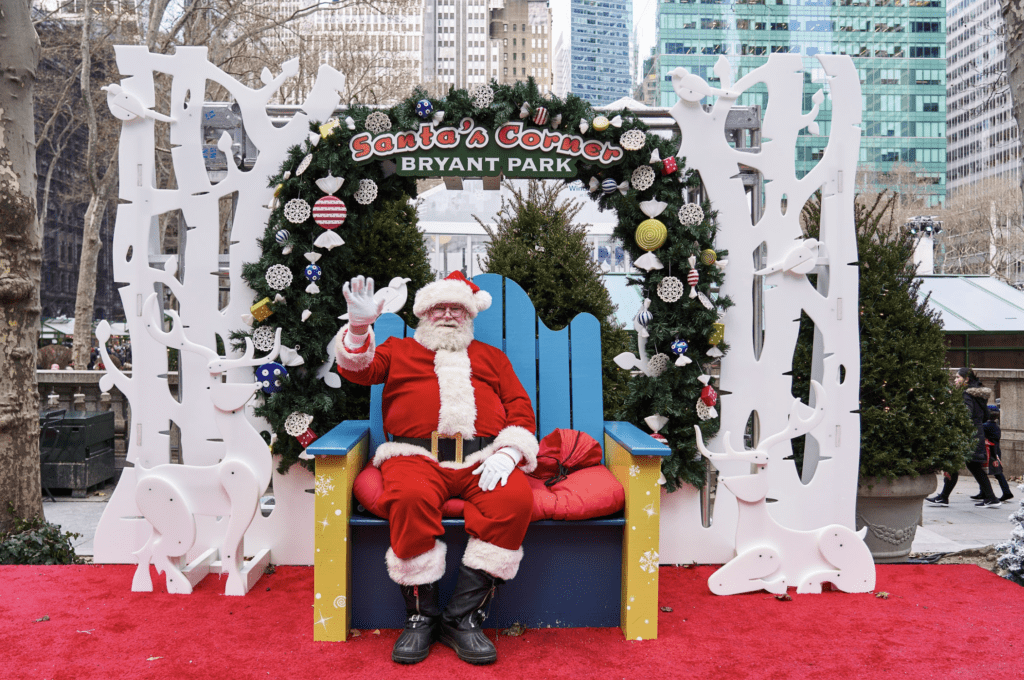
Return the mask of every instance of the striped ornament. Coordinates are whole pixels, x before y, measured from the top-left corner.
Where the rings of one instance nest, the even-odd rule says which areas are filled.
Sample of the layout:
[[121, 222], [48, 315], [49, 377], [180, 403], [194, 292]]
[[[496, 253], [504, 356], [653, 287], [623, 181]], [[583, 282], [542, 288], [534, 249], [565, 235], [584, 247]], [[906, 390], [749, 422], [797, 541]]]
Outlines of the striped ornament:
[[687, 279], [688, 283], [691, 287], [696, 286], [699, 282], [699, 272], [695, 269], [691, 269], [688, 274]]
[[317, 200], [313, 207], [312, 212], [314, 221], [320, 226], [325, 229], [332, 230], [340, 226], [345, 222], [347, 215], [347, 209], [343, 201], [339, 198], [331, 195], [326, 195]]
[[535, 112], [533, 118], [533, 122], [538, 125], [542, 125], [546, 123], [548, 119], [548, 110], [544, 107], [539, 107]]

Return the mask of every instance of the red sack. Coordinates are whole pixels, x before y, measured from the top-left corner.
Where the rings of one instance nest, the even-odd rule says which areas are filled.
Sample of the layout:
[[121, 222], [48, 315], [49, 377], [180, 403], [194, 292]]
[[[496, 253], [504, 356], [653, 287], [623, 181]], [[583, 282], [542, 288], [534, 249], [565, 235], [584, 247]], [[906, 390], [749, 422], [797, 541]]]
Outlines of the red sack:
[[560, 428], [555, 430], [541, 440], [537, 457], [537, 467], [530, 475], [535, 478], [543, 480], [546, 486], [550, 487], [564, 480], [570, 472], [601, 464], [602, 450], [600, 444], [586, 433], [574, 430]]

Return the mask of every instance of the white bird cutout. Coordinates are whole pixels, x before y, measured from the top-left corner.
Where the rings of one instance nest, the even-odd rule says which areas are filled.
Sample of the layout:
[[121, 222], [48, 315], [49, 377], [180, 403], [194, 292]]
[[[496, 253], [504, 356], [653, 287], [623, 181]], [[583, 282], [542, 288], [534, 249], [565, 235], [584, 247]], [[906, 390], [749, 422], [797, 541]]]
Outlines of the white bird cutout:
[[[388, 286], [377, 290], [374, 295], [374, 301], [379, 304], [384, 300], [384, 306], [380, 313], [396, 313], [404, 307], [407, 301], [408, 295], [407, 283], [411, 281], [411, 278], [395, 277], [390, 282]], [[347, 312], [338, 318], [344, 320], [348, 320], [348, 314]]]
[[689, 102], [699, 102], [703, 97], [714, 96], [733, 98], [738, 98], [740, 93], [711, 87], [705, 80], [698, 75], [690, 73], [686, 68], [678, 67], [671, 72], [672, 84], [675, 93], [682, 99]]
[[758, 276], [763, 276], [781, 271], [787, 271], [797, 274], [808, 274], [816, 264], [820, 242], [812, 238], [803, 241], [790, 250], [782, 260], [773, 263], [767, 267], [754, 273]]
[[172, 118], [146, 108], [137, 96], [127, 91], [118, 84], [114, 83], [100, 88], [107, 92], [107, 104], [112, 114], [119, 119], [129, 121], [139, 117], [150, 117], [160, 121], [171, 123], [176, 121]]

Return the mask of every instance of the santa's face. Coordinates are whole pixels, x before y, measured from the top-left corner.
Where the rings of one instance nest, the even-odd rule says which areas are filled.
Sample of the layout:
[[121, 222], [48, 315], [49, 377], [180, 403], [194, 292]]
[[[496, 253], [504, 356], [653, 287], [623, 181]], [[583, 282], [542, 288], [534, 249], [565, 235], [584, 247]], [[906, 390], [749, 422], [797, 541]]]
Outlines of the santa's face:
[[416, 337], [423, 345], [433, 350], [443, 349], [453, 351], [465, 349], [473, 339], [473, 321], [465, 307], [461, 305], [448, 303], [442, 303], [430, 308], [425, 316], [421, 320], [417, 328]]

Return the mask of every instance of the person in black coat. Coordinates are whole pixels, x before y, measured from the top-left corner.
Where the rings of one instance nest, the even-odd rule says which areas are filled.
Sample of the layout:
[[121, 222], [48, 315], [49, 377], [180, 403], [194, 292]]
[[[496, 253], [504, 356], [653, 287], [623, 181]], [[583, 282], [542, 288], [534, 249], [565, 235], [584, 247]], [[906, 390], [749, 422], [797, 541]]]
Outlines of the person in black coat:
[[[968, 368], [960, 368], [954, 381], [956, 387], [964, 387], [963, 399], [976, 429], [975, 439], [976, 445], [971, 458], [966, 465], [980, 486], [980, 499], [975, 505], [979, 507], [995, 507], [1001, 505], [1001, 501], [995, 497], [985, 469], [988, 458], [985, 442], [984, 424], [988, 418], [987, 403], [992, 391], [983, 385], [972, 370]], [[948, 499], [958, 480], [958, 473], [947, 473], [942, 491], [938, 495], [925, 499], [933, 504], [948, 506]]]
[[997, 480], [1001, 488], [1002, 496], [999, 500], [1004, 501], [1011, 500], [1013, 496], [1004, 474], [1001, 462], [1001, 449], [1000, 445], [1001, 431], [999, 424], [1000, 413], [998, 407], [990, 406], [988, 412], [988, 419], [984, 426], [985, 438], [990, 445], [989, 468], [991, 473]]

